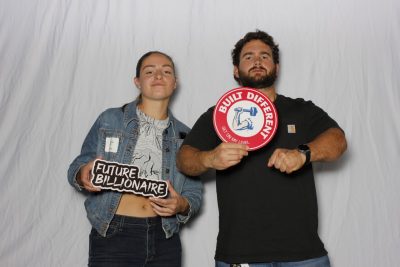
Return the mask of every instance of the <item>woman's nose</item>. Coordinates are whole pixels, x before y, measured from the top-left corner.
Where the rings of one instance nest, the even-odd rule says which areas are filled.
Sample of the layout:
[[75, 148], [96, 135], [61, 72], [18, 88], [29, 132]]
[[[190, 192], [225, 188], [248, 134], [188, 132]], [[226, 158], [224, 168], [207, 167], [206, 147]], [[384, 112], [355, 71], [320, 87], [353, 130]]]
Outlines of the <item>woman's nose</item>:
[[161, 79], [162, 77], [162, 72], [158, 70], [158, 71], [155, 72], [155, 78], [157, 79]]

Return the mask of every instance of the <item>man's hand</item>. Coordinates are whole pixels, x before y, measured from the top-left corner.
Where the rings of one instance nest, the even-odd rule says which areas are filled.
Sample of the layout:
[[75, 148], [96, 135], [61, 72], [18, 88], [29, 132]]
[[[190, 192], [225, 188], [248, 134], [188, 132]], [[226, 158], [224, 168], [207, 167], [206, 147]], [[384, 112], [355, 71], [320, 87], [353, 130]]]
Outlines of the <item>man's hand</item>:
[[180, 194], [175, 191], [170, 181], [167, 181], [168, 185], [169, 197], [164, 199], [152, 197], [149, 198], [151, 205], [155, 213], [161, 216], [165, 217], [174, 215], [178, 213], [185, 215], [189, 212], [189, 204], [186, 198], [181, 196]]
[[248, 148], [246, 145], [233, 143], [222, 143], [214, 149], [208, 152], [203, 155], [203, 161], [205, 166], [218, 170], [223, 170], [228, 168], [237, 164], [241, 161], [243, 157], [248, 155]]
[[274, 167], [282, 172], [289, 174], [301, 168], [304, 164], [306, 160], [306, 158], [304, 154], [300, 152], [296, 149], [288, 150], [290, 149], [285, 149], [277, 148], [273, 153], [270, 158], [268, 162], [268, 167]]
[[192, 147], [188, 145], [183, 145], [180, 149], [177, 155], [177, 166], [180, 171], [188, 175], [195, 176], [200, 175], [210, 169], [223, 170], [237, 164], [241, 161], [243, 157], [248, 155], [248, 148], [246, 145], [233, 143], [222, 143], [212, 150], [206, 151], [202, 151], [196, 148]]
[[77, 175], [77, 180], [78, 184], [84, 187], [87, 191], [92, 192], [97, 192], [101, 191], [101, 189], [93, 186], [93, 185], [91, 182], [91, 171], [93, 167], [94, 163], [94, 159], [93, 161], [91, 161], [85, 165], [81, 167]]

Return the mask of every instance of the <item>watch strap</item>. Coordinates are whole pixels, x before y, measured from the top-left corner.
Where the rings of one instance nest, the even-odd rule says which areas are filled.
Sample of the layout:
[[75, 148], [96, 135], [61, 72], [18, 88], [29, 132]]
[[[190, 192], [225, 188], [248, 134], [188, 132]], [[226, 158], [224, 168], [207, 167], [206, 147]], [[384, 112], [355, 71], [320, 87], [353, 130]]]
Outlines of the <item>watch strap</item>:
[[299, 152], [304, 154], [306, 157], [306, 159], [304, 165], [306, 165], [310, 163], [311, 159], [311, 152], [309, 146], [305, 144], [302, 144], [297, 147], [297, 148]]

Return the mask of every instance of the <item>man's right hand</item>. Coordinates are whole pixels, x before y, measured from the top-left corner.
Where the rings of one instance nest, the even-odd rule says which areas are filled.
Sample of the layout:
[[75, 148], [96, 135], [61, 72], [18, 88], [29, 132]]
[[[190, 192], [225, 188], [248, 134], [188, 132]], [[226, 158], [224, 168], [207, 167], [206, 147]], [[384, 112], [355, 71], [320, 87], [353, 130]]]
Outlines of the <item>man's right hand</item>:
[[212, 150], [207, 152], [203, 154], [203, 162], [208, 168], [212, 168], [218, 170], [224, 170], [239, 163], [243, 157], [248, 155], [248, 148], [245, 144], [227, 143], [222, 143]]
[[93, 186], [93, 185], [91, 182], [91, 171], [93, 167], [94, 163], [94, 160], [88, 163], [80, 168], [79, 172], [77, 174], [77, 181], [79, 185], [80, 185], [88, 191], [91, 192], [97, 192], [101, 191], [101, 189]]

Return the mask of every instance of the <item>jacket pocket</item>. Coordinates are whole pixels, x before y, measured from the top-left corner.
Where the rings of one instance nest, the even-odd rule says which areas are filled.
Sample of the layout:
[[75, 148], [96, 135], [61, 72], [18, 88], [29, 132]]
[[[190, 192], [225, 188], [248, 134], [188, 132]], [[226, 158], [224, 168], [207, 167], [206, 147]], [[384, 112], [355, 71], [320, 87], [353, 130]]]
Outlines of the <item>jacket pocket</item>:
[[102, 157], [102, 159], [110, 161], [119, 161], [120, 157], [123, 153], [122, 148], [123, 150], [124, 135], [123, 131], [114, 129], [108, 129], [100, 128], [99, 133], [99, 141], [97, 150], [98, 152], [98, 156]]

